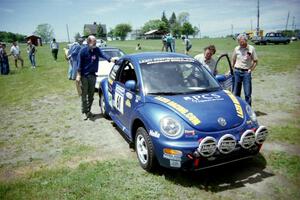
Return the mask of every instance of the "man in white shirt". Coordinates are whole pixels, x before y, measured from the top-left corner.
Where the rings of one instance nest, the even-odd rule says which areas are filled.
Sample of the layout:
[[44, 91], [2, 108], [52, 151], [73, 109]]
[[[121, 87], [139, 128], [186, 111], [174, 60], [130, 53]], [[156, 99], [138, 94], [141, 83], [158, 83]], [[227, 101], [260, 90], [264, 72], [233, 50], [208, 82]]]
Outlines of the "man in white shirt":
[[258, 59], [255, 49], [253, 46], [248, 44], [247, 41], [247, 36], [243, 34], [240, 34], [237, 38], [239, 45], [234, 49], [232, 59], [233, 62], [235, 82], [234, 87], [234, 93], [237, 97], [241, 95], [241, 90], [243, 84], [245, 100], [251, 106], [252, 83], [252, 77], [251, 75], [257, 65]]
[[51, 43], [50, 44], [51, 51], [53, 56], [54, 60], [57, 61], [57, 57], [59, 49], [59, 45], [56, 41], [56, 39], [53, 39]]
[[187, 56], [189, 52], [192, 47], [192, 43], [191, 42], [187, 37], [183, 36], [182, 39], [185, 46], [185, 53]]
[[215, 69], [216, 62], [213, 58], [212, 56], [215, 54], [216, 50], [215, 46], [214, 45], [210, 45], [204, 48], [204, 52], [195, 56], [194, 58], [197, 60], [213, 74], [216, 75], [217, 73], [217, 71]]
[[11, 43], [13, 44], [10, 50], [10, 55], [13, 55], [15, 63], [15, 67], [18, 68], [18, 60], [20, 60], [22, 68], [24, 64], [24, 62], [20, 54], [21, 52], [19, 47], [16, 42]]

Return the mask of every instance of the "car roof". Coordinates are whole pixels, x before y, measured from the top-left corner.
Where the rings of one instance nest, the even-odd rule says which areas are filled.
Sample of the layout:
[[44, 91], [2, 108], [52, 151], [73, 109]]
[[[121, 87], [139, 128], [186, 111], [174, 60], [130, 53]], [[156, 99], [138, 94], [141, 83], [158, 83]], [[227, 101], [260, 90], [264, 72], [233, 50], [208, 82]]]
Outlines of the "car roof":
[[128, 58], [133, 59], [138, 61], [147, 59], [162, 58], [167, 58], [165, 57], [172, 58], [191, 58], [190, 56], [183, 54], [178, 53], [164, 52], [141, 52], [143, 53], [139, 53], [129, 54], [125, 56], [124, 57], [124, 58]]
[[115, 47], [109, 47], [105, 46], [107, 47], [98, 47], [102, 50], [121, 50], [119, 48]]

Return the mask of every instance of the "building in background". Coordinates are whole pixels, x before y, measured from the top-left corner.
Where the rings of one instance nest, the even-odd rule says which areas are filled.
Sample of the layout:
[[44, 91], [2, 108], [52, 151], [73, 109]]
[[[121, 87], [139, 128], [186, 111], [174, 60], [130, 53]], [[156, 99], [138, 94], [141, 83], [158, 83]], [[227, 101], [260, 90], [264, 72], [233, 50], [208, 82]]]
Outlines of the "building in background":
[[32, 35], [28, 36], [25, 38], [27, 42], [28, 41], [31, 40], [32, 44], [36, 46], [42, 46], [42, 41], [41, 37], [35, 35]]
[[105, 24], [100, 24], [102, 23], [97, 24], [95, 21], [93, 24], [85, 24], [84, 27], [83, 36], [86, 37], [90, 35], [93, 35], [98, 38], [101, 39], [107, 40], [107, 29]]
[[145, 33], [144, 32], [145, 39], [161, 39], [164, 34], [165, 34], [167, 33], [156, 29], [155, 30], [151, 30]]

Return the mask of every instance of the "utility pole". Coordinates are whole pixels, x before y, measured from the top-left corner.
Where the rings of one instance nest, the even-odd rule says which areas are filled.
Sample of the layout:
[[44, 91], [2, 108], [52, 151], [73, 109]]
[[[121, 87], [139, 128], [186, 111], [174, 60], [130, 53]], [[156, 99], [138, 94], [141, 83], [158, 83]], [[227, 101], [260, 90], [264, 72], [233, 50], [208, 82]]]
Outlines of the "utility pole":
[[68, 24], [66, 24], [67, 33], [68, 39], [68, 43], [70, 43], [70, 38], [69, 33]]
[[201, 39], [201, 33], [200, 24], [198, 24], [199, 32], [199, 39]]
[[260, 16], [260, 7], [259, 3], [260, 5], [259, 0], [257, 2], [257, 22], [256, 35], [259, 36], [260, 29], [260, 25], [259, 22], [260, 20], [259, 21]]
[[285, 30], [289, 29], [288, 28], [288, 25], [290, 13], [289, 11], [288, 14], [286, 24]]
[[295, 16], [293, 16], [292, 24], [292, 28], [294, 32], [295, 30]]
[[234, 36], [233, 33], [233, 24], [231, 24], [231, 32], [232, 38]]

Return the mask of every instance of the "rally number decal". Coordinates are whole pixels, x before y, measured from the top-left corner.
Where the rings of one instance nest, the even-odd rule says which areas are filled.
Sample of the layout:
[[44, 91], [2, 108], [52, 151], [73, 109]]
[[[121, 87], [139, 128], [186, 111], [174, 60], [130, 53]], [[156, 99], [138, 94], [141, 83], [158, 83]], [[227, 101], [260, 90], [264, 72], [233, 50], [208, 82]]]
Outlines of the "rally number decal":
[[117, 85], [116, 87], [114, 101], [114, 107], [122, 114], [124, 114], [124, 90], [125, 92], [124, 88], [121, 87]]

